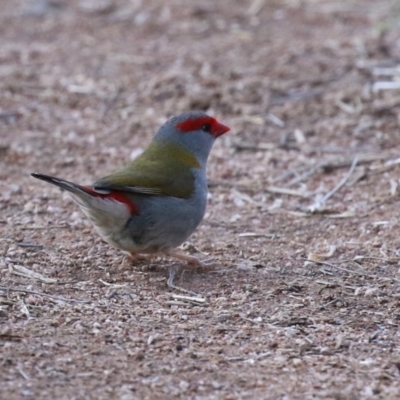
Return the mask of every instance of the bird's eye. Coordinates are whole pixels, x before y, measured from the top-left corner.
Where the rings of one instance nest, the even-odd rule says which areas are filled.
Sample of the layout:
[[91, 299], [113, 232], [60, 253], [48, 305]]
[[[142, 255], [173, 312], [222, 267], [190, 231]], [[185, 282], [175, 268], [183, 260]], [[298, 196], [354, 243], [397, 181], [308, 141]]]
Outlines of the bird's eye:
[[200, 128], [205, 132], [210, 132], [211, 130], [211, 124], [207, 123], [205, 124]]

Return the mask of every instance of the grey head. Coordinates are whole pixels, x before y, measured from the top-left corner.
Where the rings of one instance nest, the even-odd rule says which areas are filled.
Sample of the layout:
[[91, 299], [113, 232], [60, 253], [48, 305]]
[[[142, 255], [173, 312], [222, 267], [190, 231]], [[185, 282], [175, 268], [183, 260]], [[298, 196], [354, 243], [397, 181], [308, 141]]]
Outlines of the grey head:
[[201, 111], [191, 111], [172, 118], [162, 126], [154, 138], [157, 141], [167, 141], [172, 144], [176, 144], [183, 147], [192, 153], [203, 166], [206, 164], [210, 152], [216, 138], [222, 135], [230, 130], [230, 128], [220, 123], [214, 118]]

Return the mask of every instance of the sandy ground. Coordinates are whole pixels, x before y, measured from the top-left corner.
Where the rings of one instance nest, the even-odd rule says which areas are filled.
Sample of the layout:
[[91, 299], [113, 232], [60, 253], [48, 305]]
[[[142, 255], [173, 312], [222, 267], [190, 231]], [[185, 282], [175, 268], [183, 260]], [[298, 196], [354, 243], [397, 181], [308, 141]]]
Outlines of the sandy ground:
[[[103, 0], [2, 0], [0, 7], [0, 350], [0, 399], [336, 399], [400, 399], [400, 286], [399, 191], [400, 175], [399, 112], [400, 6], [398, 1], [350, 0], [223, 0], [219, 1]], [[46, 173], [87, 184], [127, 163], [144, 148], [158, 127], [169, 117], [191, 109], [205, 109], [233, 129], [216, 143], [209, 162], [210, 197], [206, 217], [184, 250], [203, 259], [214, 257], [215, 266], [206, 270], [185, 270], [177, 284], [198, 294], [184, 299], [165, 285], [172, 259], [131, 264], [122, 253], [103, 243], [69, 197], [53, 187], [30, 177], [31, 172]]]

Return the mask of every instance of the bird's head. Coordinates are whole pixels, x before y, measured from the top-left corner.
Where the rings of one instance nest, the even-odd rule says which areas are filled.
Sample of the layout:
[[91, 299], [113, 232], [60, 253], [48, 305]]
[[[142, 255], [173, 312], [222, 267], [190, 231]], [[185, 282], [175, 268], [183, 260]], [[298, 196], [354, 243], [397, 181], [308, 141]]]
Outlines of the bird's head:
[[172, 144], [175, 144], [183, 147], [194, 155], [202, 164], [206, 162], [213, 144], [216, 138], [228, 132], [230, 128], [217, 121], [216, 119], [202, 112], [188, 112], [172, 118], [161, 127], [155, 138], [157, 140], [162, 140]]

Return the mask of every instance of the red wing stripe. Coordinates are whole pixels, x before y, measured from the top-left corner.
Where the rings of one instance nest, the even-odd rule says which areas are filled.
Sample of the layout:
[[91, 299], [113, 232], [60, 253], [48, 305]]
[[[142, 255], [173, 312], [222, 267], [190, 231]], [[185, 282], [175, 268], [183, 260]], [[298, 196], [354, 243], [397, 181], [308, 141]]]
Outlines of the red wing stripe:
[[105, 199], [109, 198], [121, 203], [125, 204], [128, 208], [131, 214], [136, 215], [140, 214], [139, 213], [137, 208], [135, 205], [124, 193], [116, 191], [112, 191], [108, 193], [99, 193], [94, 190], [90, 187], [83, 187], [83, 189], [93, 196]]

